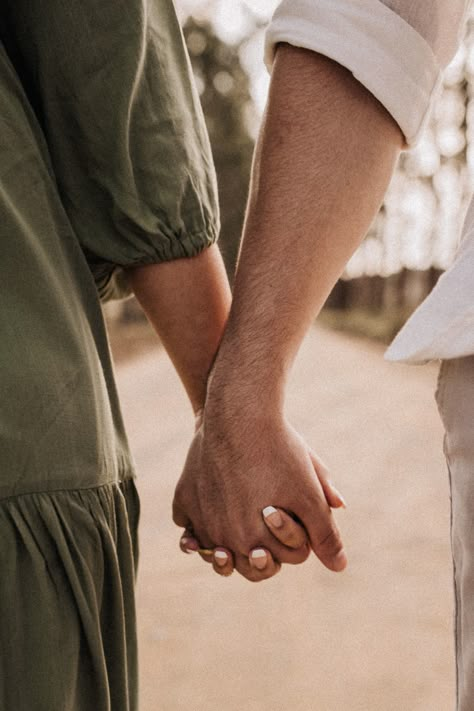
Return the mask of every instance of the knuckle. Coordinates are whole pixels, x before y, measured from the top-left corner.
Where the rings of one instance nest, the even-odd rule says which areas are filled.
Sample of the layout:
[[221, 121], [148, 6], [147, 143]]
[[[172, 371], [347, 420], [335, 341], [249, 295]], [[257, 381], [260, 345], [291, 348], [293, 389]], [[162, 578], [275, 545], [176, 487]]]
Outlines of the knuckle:
[[180, 527], [184, 527], [184, 518], [183, 514], [180, 510], [180, 509], [174, 506], [173, 505], [172, 518], [172, 519], [175, 524], [176, 525]]
[[181, 481], [178, 481], [175, 487], [173, 500], [173, 504], [181, 502], [183, 498], [183, 489], [184, 489], [183, 485]]

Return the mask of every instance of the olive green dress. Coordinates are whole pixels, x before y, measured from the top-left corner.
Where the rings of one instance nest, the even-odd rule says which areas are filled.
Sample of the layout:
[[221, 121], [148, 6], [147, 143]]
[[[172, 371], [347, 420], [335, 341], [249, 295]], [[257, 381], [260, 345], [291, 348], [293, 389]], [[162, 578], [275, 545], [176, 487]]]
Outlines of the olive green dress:
[[138, 705], [134, 585], [137, 572], [139, 501], [135, 486], [136, 472], [122, 421], [100, 301], [129, 294], [124, 267], [192, 256], [215, 241], [218, 230], [215, 177], [207, 136], [172, 0], [2, 0], [0, 7], [0, 647], [0, 711], [137, 711]]

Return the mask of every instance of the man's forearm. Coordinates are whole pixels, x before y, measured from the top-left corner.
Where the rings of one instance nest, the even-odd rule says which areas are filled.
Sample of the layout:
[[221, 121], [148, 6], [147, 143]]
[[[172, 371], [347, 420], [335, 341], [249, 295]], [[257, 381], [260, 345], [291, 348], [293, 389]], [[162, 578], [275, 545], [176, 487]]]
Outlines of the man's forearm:
[[128, 269], [128, 275], [133, 291], [163, 343], [185, 387], [195, 412], [204, 406], [207, 378], [224, 330], [230, 306], [230, 290], [222, 260], [217, 246], [213, 245], [195, 257], [162, 263], [136, 267]]
[[304, 334], [319, 311], [350, 257], [365, 235], [381, 203], [403, 144], [401, 130], [384, 107], [341, 65], [313, 52], [283, 44], [278, 47], [272, 75], [269, 98], [254, 158], [249, 201], [230, 317], [212, 376], [211, 391], [221, 403], [228, 391], [232, 403], [237, 392], [266, 404], [272, 397], [278, 406], [282, 404], [285, 380]]

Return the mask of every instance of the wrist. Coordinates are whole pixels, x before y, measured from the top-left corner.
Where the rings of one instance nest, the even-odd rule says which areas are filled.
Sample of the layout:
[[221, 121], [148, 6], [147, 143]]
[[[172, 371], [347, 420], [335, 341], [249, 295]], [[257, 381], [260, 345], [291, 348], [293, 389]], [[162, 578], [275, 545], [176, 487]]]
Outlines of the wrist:
[[279, 417], [283, 412], [286, 378], [286, 374], [274, 364], [261, 366], [251, 362], [247, 363], [239, 358], [238, 352], [234, 351], [231, 358], [220, 352], [208, 380], [205, 409], [206, 417], [210, 417], [228, 421], [251, 421]]

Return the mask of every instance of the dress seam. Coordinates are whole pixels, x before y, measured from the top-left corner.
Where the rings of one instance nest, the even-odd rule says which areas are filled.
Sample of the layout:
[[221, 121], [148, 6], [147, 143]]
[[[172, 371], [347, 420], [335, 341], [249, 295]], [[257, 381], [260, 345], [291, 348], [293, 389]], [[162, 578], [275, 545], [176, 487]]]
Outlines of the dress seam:
[[87, 486], [65, 487], [50, 489], [45, 489], [23, 492], [6, 496], [0, 496], [0, 503], [28, 496], [40, 495], [47, 494], [45, 495], [60, 493], [68, 493], [91, 490], [97, 490], [105, 488], [115, 484], [119, 485], [128, 481], [135, 481], [138, 477], [134, 474], [119, 479], [114, 479], [98, 485], [96, 484]]

